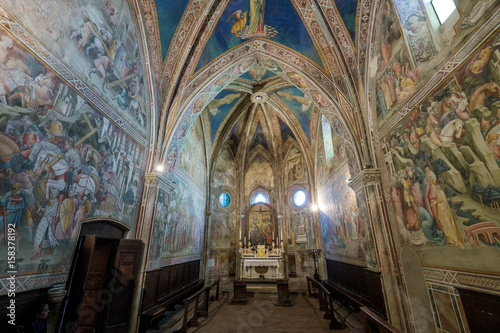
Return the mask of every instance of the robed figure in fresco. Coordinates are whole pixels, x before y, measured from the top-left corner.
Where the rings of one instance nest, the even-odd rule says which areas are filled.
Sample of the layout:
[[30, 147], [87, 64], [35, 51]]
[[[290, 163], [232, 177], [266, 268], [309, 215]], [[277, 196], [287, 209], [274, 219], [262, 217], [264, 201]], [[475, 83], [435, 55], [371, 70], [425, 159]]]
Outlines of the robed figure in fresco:
[[249, 26], [247, 32], [248, 35], [264, 35], [265, 31], [264, 26], [264, 14], [266, 2], [265, 0], [250, 0], [250, 19]]

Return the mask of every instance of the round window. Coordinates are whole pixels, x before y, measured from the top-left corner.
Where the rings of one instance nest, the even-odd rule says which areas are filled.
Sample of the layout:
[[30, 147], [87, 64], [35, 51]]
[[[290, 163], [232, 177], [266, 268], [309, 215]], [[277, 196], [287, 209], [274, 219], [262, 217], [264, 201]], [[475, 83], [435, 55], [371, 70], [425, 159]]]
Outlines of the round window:
[[226, 192], [224, 192], [220, 194], [219, 199], [220, 204], [224, 207], [228, 207], [230, 204], [230, 197], [228, 193]]
[[295, 206], [299, 207], [303, 206], [306, 201], [306, 193], [302, 190], [298, 190], [294, 193], [293, 197], [293, 201], [295, 205]]

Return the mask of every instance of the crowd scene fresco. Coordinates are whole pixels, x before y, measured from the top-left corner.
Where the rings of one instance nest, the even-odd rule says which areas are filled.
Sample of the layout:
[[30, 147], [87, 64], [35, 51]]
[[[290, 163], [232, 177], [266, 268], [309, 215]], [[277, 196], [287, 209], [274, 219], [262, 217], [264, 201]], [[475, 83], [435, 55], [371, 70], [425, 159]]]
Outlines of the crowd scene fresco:
[[[175, 181], [177, 185], [171, 200], [168, 206], [164, 235], [162, 241], [162, 259], [192, 255], [196, 254], [201, 255], [203, 242], [204, 208], [204, 197], [195, 191], [184, 181], [175, 175]], [[159, 235], [155, 237], [161, 237], [162, 234]]]
[[146, 96], [144, 86], [144, 59], [135, 27], [132, 13], [127, 1], [107, 0], [74, 0], [48, 3], [41, 0], [28, 0], [21, 2], [14, 0], [8, 0], [1, 3], [14, 15], [26, 18], [24, 22], [29, 30], [38, 38], [60, 59], [73, 70], [78, 77], [112, 106], [114, 110], [129, 122], [140, 133], [145, 136], [146, 132]]
[[150, 248], [149, 267], [153, 268], [191, 260], [189, 257], [200, 256], [202, 252], [205, 217], [204, 218], [205, 202], [205, 185], [206, 173], [203, 132], [199, 118], [189, 130], [183, 129], [180, 133], [185, 139], [171, 177], [171, 183], [174, 187], [171, 191], [158, 190], [152, 241]]
[[422, 103], [416, 107], [407, 118], [385, 137], [382, 143], [387, 169], [390, 175], [391, 197], [402, 241], [419, 247], [448, 246], [460, 250], [481, 247], [498, 247], [500, 243], [500, 225], [497, 220], [500, 209], [500, 107], [500, 52], [500, 38], [497, 34], [488, 44], [482, 46]]
[[0, 140], [0, 209], [2, 213], [0, 220], [0, 232], [2, 239], [6, 239], [6, 225], [13, 223], [16, 227], [16, 244], [19, 272], [54, 270], [64, 270], [69, 268], [75, 238], [83, 221], [90, 218], [107, 217], [119, 220], [130, 225], [134, 219], [137, 194], [141, 189], [140, 173], [144, 156], [144, 149], [113, 123], [94, 109], [79, 95], [4, 33], [0, 33]]
[[323, 246], [323, 250], [327, 259], [361, 262], [369, 264], [374, 260], [373, 244], [367, 244], [373, 241], [370, 236], [368, 214], [366, 208], [366, 200], [362, 206], [357, 201], [354, 191], [348, 187], [347, 180], [351, 178], [347, 163], [332, 176], [331, 180], [320, 190], [319, 195], [320, 223]]

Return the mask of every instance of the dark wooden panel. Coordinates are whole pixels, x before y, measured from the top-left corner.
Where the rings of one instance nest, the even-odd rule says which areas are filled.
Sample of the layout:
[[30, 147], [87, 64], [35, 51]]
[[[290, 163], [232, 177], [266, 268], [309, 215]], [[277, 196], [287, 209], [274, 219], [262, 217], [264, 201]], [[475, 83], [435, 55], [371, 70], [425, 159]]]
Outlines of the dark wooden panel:
[[171, 266], [167, 266], [162, 268], [159, 275], [158, 288], [158, 299], [162, 299], [167, 296], [170, 290], [170, 274]]
[[500, 296], [463, 289], [457, 288], [460, 295], [471, 333], [498, 332], [500, 325]]
[[109, 290], [112, 295], [110, 303], [106, 310], [106, 319], [103, 332], [127, 332], [130, 319], [131, 306], [138, 272], [142, 263], [142, 259], [143, 244], [141, 240], [131, 239], [120, 240], [117, 248], [111, 273], [111, 278], [109, 281]]
[[148, 310], [155, 306], [158, 292], [158, 288], [160, 275], [161, 270], [153, 270], [155, 271], [150, 271], [146, 273], [144, 288], [144, 292], [142, 306], [143, 311]]
[[386, 319], [386, 313], [385, 302], [381, 280], [380, 273], [367, 270], [365, 267], [353, 265], [326, 259], [327, 266], [328, 282], [335, 288], [337, 293], [342, 293], [346, 295], [348, 299], [353, 299], [357, 303], [368, 307]]
[[170, 268], [169, 287], [169, 293], [177, 289], [177, 279], [178, 265], [175, 265]]
[[382, 283], [381, 279], [380, 272], [376, 272], [365, 270], [366, 285], [368, 289], [368, 297], [370, 301], [370, 305], [373, 310], [378, 314], [382, 316], [387, 321], [387, 316], [384, 295], [382, 289]]

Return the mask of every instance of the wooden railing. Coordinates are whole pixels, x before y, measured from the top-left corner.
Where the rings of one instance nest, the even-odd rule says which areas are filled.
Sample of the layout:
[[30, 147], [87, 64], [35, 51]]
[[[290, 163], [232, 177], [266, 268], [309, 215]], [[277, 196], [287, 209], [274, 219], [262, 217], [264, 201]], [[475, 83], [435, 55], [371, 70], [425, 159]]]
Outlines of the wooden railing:
[[361, 307], [360, 310], [363, 318], [364, 324], [363, 331], [369, 333], [373, 332], [388, 333], [400, 333], [402, 332], [387, 322], [382, 318], [372, 311], [366, 307]]
[[[207, 317], [208, 315], [209, 304], [211, 299], [210, 295], [210, 291], [216, 288], [215, 295], [212, 300], [219, 300], [219, 287], [220, 279], [218, 279], [209, 286], [206, 286], [196, 293], [185, 300], [185, 307], [184, 311], [183, 324], [181, 329], [174, 332], [177, 333], [186, 333], [189, 327], [199, 327], [198, 317]], [[188, 319], [190, 311], [190, 303], [194, 300], [192, 311], [193, 310], [192, 318]]]
[[[319, 311], [325, 311], [324, 319], [330, 319], [329, 329], [343, 329], [346, 327], [344, 323], [339, 322], [335, 317], [336, 312], [333, 306], [333, 301], [332, 297], [330, 293], [324, 286], [321, 282], [317, 281], [310, 277], [305, 277], [307, 278], [308, 290], [309, 297], [313, 297], [315, 296], [312, 292], [313, 287], [317, 288], [318, 292], [319, 304]], [[344, 322], [344, 320], [337, 312], [337, 314]]]

